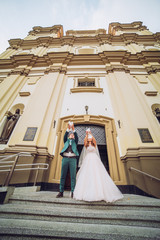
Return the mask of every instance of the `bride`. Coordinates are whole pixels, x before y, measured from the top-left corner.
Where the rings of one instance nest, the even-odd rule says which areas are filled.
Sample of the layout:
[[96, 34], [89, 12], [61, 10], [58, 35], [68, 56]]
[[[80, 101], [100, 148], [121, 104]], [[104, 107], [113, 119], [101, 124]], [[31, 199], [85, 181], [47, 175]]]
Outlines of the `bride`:
[[91, 201], [99, 201], [103, 200], [107, 202], [113, 202], [115, 201], [123, 198], [123, 195], [114, 183], [107, 172], [102, 162], [101, 161], [99, 153], [95, 139], [91, 133], [90, 129], [89, 128], [86, 132], [86, 136], [84, 140], [84, 146], [80, 157], [79, 162], [81, 166], [77, 174], [76, 184], [74, 192], [74, 199], [78, 200]]

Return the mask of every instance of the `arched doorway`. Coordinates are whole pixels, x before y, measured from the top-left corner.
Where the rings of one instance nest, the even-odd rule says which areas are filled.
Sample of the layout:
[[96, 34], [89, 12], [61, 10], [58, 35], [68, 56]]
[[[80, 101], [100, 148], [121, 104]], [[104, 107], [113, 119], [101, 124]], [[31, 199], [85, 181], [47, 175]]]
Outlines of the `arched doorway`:
[[[102, 161], [107, 171], [109, 172], [109, 167], [107, 150], [106, 141], [105, 130], [104, 126], [89, 124], [75, 124], [75, 129], [78, 135], [79, 141], [78, 139], [78, 144], [77, 149], [78, 147], [79, 157], [80, 155], [84, 145], [84, 140], [86, 133], [87, 128], [90, 128], [92, 133], [96, 140], [100, 155]], [[65, 189], [70, 190], [70, 178], [69, 169], [67, 175], [66, 180]], [[79, 169], [78, 165], [79, 159], [79, 158], [77, 160], [77, 173]]]
[[[61, 168], [61, 164], [62, 158], [59, 153], [64, 145], [63, 138], [68, 124], [68, 120], [73, 121], [77, 131], [81, 128], [83, 130], [78, 133], [79, 137], [79, 151], [81, 151], [84, 138], [85, 134], [85, 129], [90, 127], [94, 135], [95, 135], [100, 152], [102, 160], [106, 166], [106, 170], [108, 167], [109, 173], [113, 181], [118, 185], [122, 185], [126, 183], [126, 179], [123, 164], [120, 158], [119, 153], [118, 145], [116, 137], [117, 137], [116, 129], [114, 119], [100, 115], [97, 116], [93, 115], [74, 115], [70, 116], [66, 116], [60, 119], [59, 120], [57, 130], [57, 138], [54, 159], [56, 160], [52, 162], [50, 174], [49, 179], [50, 182], [59, 184], [60, 180]], [[107, 140], [103, 141], [98, 138], [104, 136]], [[100, 130], [100, 133], [95, 132]], [[105, 141], [105, 146], [104, 144]]]

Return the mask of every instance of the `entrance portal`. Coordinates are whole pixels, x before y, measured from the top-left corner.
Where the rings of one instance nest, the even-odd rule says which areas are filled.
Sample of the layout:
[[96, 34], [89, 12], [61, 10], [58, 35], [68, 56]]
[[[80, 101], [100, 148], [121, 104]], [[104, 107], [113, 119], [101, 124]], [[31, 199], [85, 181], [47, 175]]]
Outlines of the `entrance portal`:
[[[103, 126], [88, 124], [83, 124], [77, 125], [75, 123], [75, 129], [78, 135], [78, 139], [79, 138], [77, 149], [78, 147], [79, 154], [80, 156], [83, 147], [84, 145], [84, 139], [86, 135], [86, 132], [87, 128], [90, 128], [92, 133], [96, 140], [100, 155], [102, 161], [105, 167], [109, 174], [109, 169], [108, 158], [106, 142], [105, 132], [105, 128]], [[70, 189], [70, 181], [69, 170], [66, 179], [65, 189]], [[77, 166], [77, 171], [79, 170], [78, 165], [79, 159], [78, 157]]]

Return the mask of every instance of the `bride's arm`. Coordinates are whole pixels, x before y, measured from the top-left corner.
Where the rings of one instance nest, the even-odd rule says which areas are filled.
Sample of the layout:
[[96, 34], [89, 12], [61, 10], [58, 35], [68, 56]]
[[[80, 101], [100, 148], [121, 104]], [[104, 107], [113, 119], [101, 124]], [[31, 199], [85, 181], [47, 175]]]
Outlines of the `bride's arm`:
[[87, 147], [87, 141], [88, 137], [86, 136], [84, 140], [84, 146]]

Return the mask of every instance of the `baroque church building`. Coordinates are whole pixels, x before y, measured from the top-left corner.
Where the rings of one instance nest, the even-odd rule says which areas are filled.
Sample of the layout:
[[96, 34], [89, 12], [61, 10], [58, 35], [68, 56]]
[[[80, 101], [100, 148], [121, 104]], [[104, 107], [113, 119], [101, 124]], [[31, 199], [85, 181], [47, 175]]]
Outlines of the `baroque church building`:
[[[0, 55], [0, 185], [29, 186], [35, 184], [39, 185], [44, 190], [57, 190], [60, 182], [61, 164], [62, 158], [59, 153], [63, 147], [63, 138], [69, 120], [73, 122], [79, 137], [78, 149], [81, 153], [86, 130], [89, 126], [96, 139], [102, 161], [113, 180], [123, 193], [139, 193], [160, 197], [159, 185], [160, 179], [160, 33], [152, 33], [140, 22], [122, 24], [117, 22], [109, 24], [108, 33], [105, 29], [91, 30], [69, 30], [64, 34], [62, 25], [55, 25], [51, 27], [34, 27], [24, 39], [17, 38], [9, 40], [10, 47]], [[66, 189], [69, 189], [69, 175], [66, 184]]]

